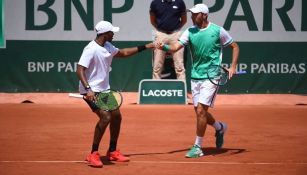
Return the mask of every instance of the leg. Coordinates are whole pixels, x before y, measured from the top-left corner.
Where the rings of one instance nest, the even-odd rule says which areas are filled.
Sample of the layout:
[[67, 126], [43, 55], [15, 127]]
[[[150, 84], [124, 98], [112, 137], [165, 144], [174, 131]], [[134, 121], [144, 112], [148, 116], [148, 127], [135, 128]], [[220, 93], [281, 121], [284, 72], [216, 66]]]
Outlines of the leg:
[[199, 104], [195, 107], [194, 108], [196, 115], [196, 121], [197, 119], [196, 126], [196, 138], [195, 143], [192, 147], [186, 154], [185, 156], [188, 158], [195, 158], [203, 156], [204, 154], [201, 147], [203, 141], [203, 137], [205, 133], [208, 121], [207, 113], [208, 109], [208, 106], [198, 103]]
[[174, 65], [177, 78], [177, 79], [181, 80], [186, 81], [185, 70], [184, 63], [183, 58], [184, 60], [183, 56], [184, 48], [181, 49], [174, 53], [173, 54]]
[[161, 72], [162, 74], [165, 58], [165, 52], [161, 50], [157, 49], [154, 50], [153, 70], [153, 79], [161, 79]]
[[205, 133], [207, 125], [215, 121], [213, 117], [208, 111], [209, 106], [199, 103], [197, 107], [194, 108], [196, 113], [197, 120], [196, 135], [199, 137], [203, 137]]
[[[161, 74], [163, 70], [164, 66], [165, 56], [166, 55], [165, 51], [157, 49], [154, 49], [154, 53], [153, 68], [153, 79], [161, 79]], [[157, 31], [156, 34], [156, 40], [164, 43], [168, 43], [167, 35], [161, 32]]]
[[215, 120], [212, 114], [208, 112], [207, 113], [208, 123], [209, 125], [213, 125], [215, 122]]
[[208, 81], [191, 81], [192, 99], [193, 97], [194, 111], [195, 109], [197, 123], [196, 124], [196, 138], [195, 143], [188, 153], [187, 152], [186, 157], [194, 157], [192, 158], [203, 156], [204, 154], [201, 148], [207, 125], [207, 124], [211, 125], [216, 122], [215, 121], [214, 117], [208, 112], [209, 107], [212, 107], [214, 103], [214, 99], [218, 88]]
[[[184, 48], [183, 48], [172, 54], [173, 57], [174, 65], [177, 78], [177, 79], [181, 80], [186, 81], [185, 69], [184, 64]], [[173, 34], [172, 33], [170, 40], [170, 42], [178, 42], [176, 41], [180, 38], [181, 32], [177, 32]]]
[[99, 145], [103, 135], [104, 135], [105, 131], [107, 127], [110, 122], [111, 118], [111, 113], [106, 111], [100, 110], [98, 110], [95, 112], [99, 118], [99, 121], [97, 123], [95, 128], [93, 141], [92, 152], [98, 151]]
[[112, 113], [101, 110], [96, 110], [95, 112], [99, 118], [99, 120], [97, 123], [95, 128], [93, 141], [91, 154], [88, 155], [86, 159], [89, 163], [91, 166], [98, 167], [102, 167], [103, 165], [100, 159], [100, 155], [98, 151], [99, 145], [106, 128], [110, 122], [111, 116], [111, 114]]
[[110, 142], [109, 149], [107, 153], [107, 156], [108, 160], [112, 161], [125, 162], [129, 161], [130, 159], [122, 154], [121, 153], [120, 151], [116, 149], [117, 145], [117, 142], [119, 137], [121, 125], [122, 117], [119, 109], [115, 111], [112, 111], [112, 115], [110, 123]]
[[117, 110], [112, 112], [112, 117], [110, 123], [110, 144], [109, 151], [112, 152], [116, 150], [118, 137], [119, 137], [120, 130], [122, 117], [120, 111], [121, 110]]

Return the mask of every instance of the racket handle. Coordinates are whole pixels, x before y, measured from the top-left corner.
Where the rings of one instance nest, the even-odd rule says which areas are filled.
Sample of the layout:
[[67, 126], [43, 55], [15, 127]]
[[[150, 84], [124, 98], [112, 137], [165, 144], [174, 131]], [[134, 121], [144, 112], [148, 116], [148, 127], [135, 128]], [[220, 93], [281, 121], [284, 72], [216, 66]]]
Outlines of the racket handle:
[[83, 98], [83, 95], [71, 93], [69, 93], [69, 97], [79, 98]]
[[245, 74], [247, 73], [247, 71], [239, 71], [235, 73], [238, 75], [243, 74]]

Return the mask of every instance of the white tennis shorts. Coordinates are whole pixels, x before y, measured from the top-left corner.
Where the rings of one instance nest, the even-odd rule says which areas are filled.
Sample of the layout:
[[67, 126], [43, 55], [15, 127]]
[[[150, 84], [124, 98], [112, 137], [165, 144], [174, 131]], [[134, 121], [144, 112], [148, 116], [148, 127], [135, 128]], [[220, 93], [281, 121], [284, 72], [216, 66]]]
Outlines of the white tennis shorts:
[[191, 87], [192, 93], [193, 105], [196, 107], [198, 104], [199, 103], [206, 105], [213, 108], [215, 99], [218, 89], [218, 86], [213, 84], [208, 80], [191, 80]]

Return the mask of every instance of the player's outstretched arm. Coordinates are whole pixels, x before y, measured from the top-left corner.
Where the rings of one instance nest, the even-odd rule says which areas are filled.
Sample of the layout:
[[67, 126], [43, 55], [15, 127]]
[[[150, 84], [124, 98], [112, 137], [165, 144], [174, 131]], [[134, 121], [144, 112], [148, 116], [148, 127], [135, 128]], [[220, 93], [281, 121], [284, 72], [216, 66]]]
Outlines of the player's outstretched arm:
[[156, 47], [155, 46], [154, 43], [148, 43], [148, 44], [135, 47], [129, 48], [127, 48], [119, 49], [118, 53], [114, 56], [117, 57], [127, 57], [135, 54], [139, 52], [141, 52], [147, 49], [151, 49]]
[[176, 42], [175, 42], [169, 45], [170, 44], [165, 44], [161, 42], [157, 42], [155, 43], [155, 47], [158, 49], [163, 50], [167, 52], [175, 52], [179, 50], [185, 46], [183, 45], [178, 41]]

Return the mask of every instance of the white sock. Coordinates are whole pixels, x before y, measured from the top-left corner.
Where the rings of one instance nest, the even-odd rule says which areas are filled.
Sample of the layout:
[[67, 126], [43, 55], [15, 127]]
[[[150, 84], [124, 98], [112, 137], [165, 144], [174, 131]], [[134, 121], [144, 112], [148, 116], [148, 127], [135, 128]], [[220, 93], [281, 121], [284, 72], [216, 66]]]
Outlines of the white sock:
[[203, 137], [196, 136], [195, 143], [195, 145], [199, 145], [197, 146], [202, 147], [203, 139]]
[[217, 121], [216, 120], [212, 126], [216, 129], [214, 130], [220, 130], [221, 129], [221, 125], [220, 122]]

